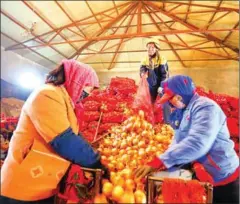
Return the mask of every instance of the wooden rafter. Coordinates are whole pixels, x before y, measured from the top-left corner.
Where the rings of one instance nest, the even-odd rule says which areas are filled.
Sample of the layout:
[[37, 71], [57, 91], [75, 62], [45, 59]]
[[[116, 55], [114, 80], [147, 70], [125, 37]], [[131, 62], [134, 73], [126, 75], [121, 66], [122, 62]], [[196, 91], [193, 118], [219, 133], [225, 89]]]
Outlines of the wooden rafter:
[[189, 14], [187, 15], [192, 14], [202, 14], [209, 13], [218, 12], [216, 13], [227, 12], [224, 10], [208, 10], [194, 11], [188, 10], [190, 11], [183, 12], [179, 12], [169, 13], [172, 14], [176, 15], [185, 14]]
[[[141, 23], [140, 26], [153, 25], [155, 24], [153, 23]], [[115, 28], [113, 29], [118, 28], [125, 28], [128, 26], [112, 26], [112, 28]], [[163, 22], [166, 24], [169, 24], [174, 22], [172, 21], [165, 21], [167, 22]], [[136, 27], [139, 25], [137, 24], [134, 24], [130, 25], [130, 27]], [[162, 22], [158, 22], [159, 26], [161, 24], [163, 24]]]
[[[82, 61], [84, 61], [89, 58], [97, 54], [105, 54], [105, 51], [117, 46], [118, 46], [119, 43], [117, 43], [109, 47], [105, 48], [106, 44], [105, 42], [105, 44], [101, 49], [101, 50], [96, 53], [89, 53], [86, 55], [89, 55], [89, 56], [86, 56], [88, 57], [82, 59]], [[124, 39], [123, 42], [124, 43], [132, 39]], [[87, 54], [86, 53], [82, 53], [81, 55], [85, 55]], [[116, 52], [111, 52], [111, 54], [113, 54]]]
[[[149, 5], [153, 8], [157, 11], [158, 11], [169, 17], [183, 25], [190, 29], [194, 31], [195, 30], [199, 30], [199, 28], [189, 23], [185, 22], [181, 19], [174, 15], [170, 14], [165, 11], [164, 11], [156, 5], [153, 3], [149, 1], [148, 1], [145, 3]], [[239, 49], [231, 46], [224, 43], [223, 42], [222, 40], [206, 32], [202, 32], [206, 37], [208, 39], [212, 41], [214, 41], [220, 44], [224, 44], [227, 47], [231, 49], [235, 52], [238, 53], [239, 51]]]
[[54, 35], [52, 38], [47, 41], [47, 45], [48, 44], [58, 35], [59, 35], [59, 34], [62, 30], [59, 29]]
[[[187, 67], [186, 66], [182, 61], [180, 57], [174, 48], [169, 42], [168, 44], [172, 50], [173, 52], [179, 60], [181, 63], [183, 67]], [[157, 27], [160, 32], [161, 30], [161, 28], [160, 27], [150, 13], [148, 14], [152, 21], [152, 23], [153, 21], [156, 27]], [[146, 5], [147, 4], [144, 4], [143, 8], [147, 13], [148, 11]], [[168, 41], [167, 37], [165, 36], [163, 36], [166, 41]]]
[[73, 33], [78, 36], [82, 37], [82, 35], [81, 35], [77, 32], [73, 30], [70, 28], [66, 28], [67, 30]]
[[88, 0], [85, 0], [85, 2], [87, 5], [92, 14], [98, 23], [101, 29], [102, 27], [102, 26], [97, 17], [96, 14], [95, 15], [92, 9], [87, 1]]
[[208, 22], [208, 24], [206, 28], [210, 28], [208, 27], [212, 24], [211, 23], [213, 20], [219, 8], [222, 3], [222, 0], [220, 0], [216, 8], [216, 10], [211, 17]]
[[116, 11], [117, 15], [119, 15], [119, 12], [116, 6], [115, 1], [116, 0], [112, 0], [112, 1], [114, 5], [114, 7]]
[[[93, 42], [94, 41], [108, 40], [117, 39], [127, 38], [138, 37], [143, 37], [168, 35], [185, 34], [198, 33], [203, 33], [220, 32], [234, 30], [234, 31], [238, 31], [238, 29], [214, 29], [210, 30], [194, 30], [196, 31], [188, 30], [175, 30], [156, 32], [148, 32], [137, 34], [138, 33], [120, 34], [104, 36], [92, 37], [83, 39], [75, 40], [71, 40], [59, 42], [53, 42], [49, 44], [50, 45], [57, 45], [69, 43], [83, 42], [85, 41], [89, 42], [89, 41]], [[45, 44], [33, 46], [28, 46], [32, 48], [33, 48], [49, 46], [46, 43]], [[19, 49], [24, 49], [22, 48], [17, 48], [14, 50]], [[229, 45], [224, 45], [227, 47], [229, 47]], [[86, 46], [88, 47], [90, 44]]]
[[227, 50], [223, 47], [221, 47], [226, 54], [230, 57], [231, 57], [231, 56]]
[[[5, 11], [1, 10], [1, 13], [9, 19], [14, 23], [20, 27], [25, 30], [29, 29], [28, 28], [16, 19], [15, 18], [11, 16], [7, 13]], [[65, 58], [67, 58], [67, 56], [55, 48], [50, 45], [48, 46], [51, 48], [60, 55], [64, 57]], [[31, 34], [34, 36], [42, 42], [45, 43], [47, 42], [45, 41], [39, 37], [38, 37], [33, 33]], [[23, 43], [18, 43], [18, 45], [23, 45]], [[25, 45], [24, 47], [26, 47]]]
[[[27, 47], [27, 46], [23, 44], [21, 45], [25, 47], [37, 55], [52, 63], [56, 65], [57, 63], [51, 60], [38, 52], [32, 49]], [[18, 41], [6, 34], [1, 31], [1, 34], [6, 37], [10, 39], [16, 43], [20, 43]]]
[[[187, 48], [190, 50], [194, 50], [209, 54], [220, 57], [225, 58], [227, 58], [228, 60], [229, 57], [218, 54], [203, 50], [200, 48], [196, 48], [187, 46]], [[170, 43], [173, 45], [182, 46], [182, 47], [186, 47], [186, 46], [175, 42], [166, 41], [166, 40], [159, 39], [159, 41]], [[238, 58], [235, 58], [235, 60], [238, 60]]]
[[[227, 55], [228, 57], [232, 57], [231, 56], [226, 50], [224, 47], [220, 47]], [[217, 46], [216, 42], [215, 45], [216, 46]]]
[[181, 6], [183, 6], [179, 4], [177, 5], [171, 9], [169, 10], [166, 11], [169, 12], [170, 12]]
[[[111, 47], [116, 47], [118, 44], [118, 43], [113, 46], [104, 50], [92, 53], [93, 52], [85, 53], [87, 52], [80, 54], [83, 55], [90, 55], [94, 54], [93, 55], [97, 54], [101, 55], [102, 54], [112, 54], [117, 53], [114, 51], [105, 51], [107, 50], [113, 48]], [[144, 50], [122, 50], [117, 52], [118, 53], [131, 53], [146, 52], [145, 48]], [[219, 46], [215, 47], [211, 47], [207, 46], [209, 47], [201, 47], [197, 49], [200, 50], [209, 49], [220, 48], [226, 48], [224, 47]], [[189, 48], [185, 48], [187, 47], [183, 48], [175, 48], [176, 52], [177, 51], [189, 50]], [[171, 51], [172, 53], [172, 49], [168, 48], [164, 49], [159, 49], [162, 51], [160, 52]], [[128, 40], [132, 40], [130, 39], [125, 39], [125, 43]]]
[[[96, 33], [96, 37], [100, 36], [102, 34], [107, 30], [113, 25], [117, 22], [136, 5], [136, 3], [132, 3], [134, 4], [131, 4], [117, 17], [110, 22], [100, 30]], [[84, 44], [81, 48], [71, 56], [69, 57], [70, 59], [75, 57], [75, 56], [79, 54], [87, 47], [92, 44], [95, 40], [88, 40], [88, 42]], [[111, 36], [105, 36], [104, 35], [105, 39], [107, 39]]]
[[187, 21], [188, 15], [190, 11], [192, 0], [190, 0], [189, 3], [186, 15], [184, 21], [186, 22]]
[[[27, 40], [23, 42], [10, 46], [4, 49], [7, 50], [13, 50], [12, 48], [17, 46], [21, 44], [22, 43], [26, 43], [28, 42], [44, 36], [56, 32], [60, 29], [63, 29], [72, 27], [76, 25], [86, 25], [96, 23], [98, 22], [84, 22], [84, 21], [89, 19], [93, 17], [94, 16], [88, 16], [80, 20], [75, 21], [75, 22], [61, 27], [56, 29], [54, 29], [45, 33], [39, 35], [35, 35], [35, 37]], [[114, 9], [115, 8], [109, 8], [109, 9], [96, 13], [96, 15], [101, 15], [103, 13], [108, 12]], [[127, 6], [131, 3], [127, 2], [126, 3], [119, 5], [116, 7], [121, 8]], [[101, 20], [101, 22], [106, 22], [108, 21]]]
[[[216, 6], [205, 5], [201, 4], [193, 3], [191, 4], [192, 6], [201, 7], [210, 8], [217, 9], [217, 8]], [[222, 7], [218, 8], [219, 12], [220, 11], [232, 11], [239, 12], [239, 10], [237, 9], [226, 7]], [[187, 3], [179, 1], [167, 1], [166, 3], [180, 4], [183, 5], [189, 5], [189, 3]]]
[[[118, 53], [117, 53], [119, 50], [122, 44], [124, 39], [121, 39], [119, 44], [115, 51], [117, 52], [115, 53], [108, 68], [108, 70], [112, 69], [113, 65], [113, 63]], [[130, 26], [134, 16], [135, 15], [132, 15], [128, 23], [127, 29], [126, 27], [124, 34], [125, 32], [125, 35], [128, 31], [129, 27]], [[134, 11], [132, 12], [135, 14], [138, 8], [136, 7], [135, 9], [133, 8]], [[130, 10], [129, 12], [130, 14], [132, 10]]]
[[[165, 25], [166, 29], [167, 28], [170, 30], [174, 30], [164, 22], [161, 17], [156, 14], [156, 12], [153, 12], [153, 13], [157, 19], [158, 18], [161, 22], [162, 23]], [[180, 38], [178, 34], [174, 35], [185, 45], [188, 46], [186, 42], [182, 40], [181, 36]], [[153, 11], [152, 7], [151, 9], [147, 4], [146, 6], [149, 10]]]
[[192, 47], [192, 48], [196, 47], [200, 45], [202, 45], [206, 43], [209, 43], [209, 40], [206, 40], [206, 41], [198, 43], [190, 47]]
[[207, 24], [206, 28], [207, 30], [210, 26], [211, 25], [215, 23], [217, 21], [221, 19], [230, 13], [232, 12], [230, 11], [229, 11], [224, 14], [220, 16], [213, 21], [211, 21], [211, 22]]
[[[224, 43], [228, 38], [229, 38], [232, 33], [232, 31], [230, 31], [223, 40]], [[239, 27], [239, 21], [238, 21], [233, 28], [233, 29], [237, 29], [235, 28]]]
[[[26, 1], [22, 1], [28, 8], [40, 18], [41, 18], [41, 20], [47, 24], [50, 28], [55, 29], [57, 28], [51, 24], [53, 23], [51, 23], [44, 17], [43, 16], [39, 10], [30, 3]], [[69, 41], [68, 40], [63, 34], [60, 33], [62, 32], [59, 32], [59, 36], [61, 36], [65, 41]], [[77, 48], [71, 43], [68, 44], [74, 49], [77, 50]]]
[[[217, 58], [213, 59], [206, 59], [202, 58], [204, 59], [185, 59], [181, 61], [185, 62], [204, 61], [220, 61], [231, 60], [231, 61], [236, 59], [232, 58], [222, 59]], [[139, 61], [118, 61], [113, 63], [117, 63], [122, 64], [125, 63], [138, 63], [139, 65]], [[108, 64], [111, 62], [88, 62], [88, 64]], [[168, 60], [168, 62], [179, 62], [179, 60]]]
[[83, 31], [79, 28], [71, 17], [66, 11], [62, 5], [56, 0], [54, 1], [63, 12], [68, 18], [75, 26], [82, 35], [82, 36], [86, 37], [86, 36]]
[[[116, 29], [113, 33], [112, 35], [114, 35], [122, 25], [128, 17], [130, 13], [131, 10], [127, 10], [129, 11], [126, 13], [124, 18]], [[107, 40], [99, 52], [101, 52], [106, 46], [110, 40]], [[94, 55], [91, 55], [87, 57], [81, 60], [86, 60]], [[77, 60], [80, 54], [81, 53], [79, 53], [76, 58]]]
[[103, 15], [108, 18], [114, 19], [112, 18], [115, 18], [109, 15], [104, 13], [105, 14], [101, 14]]
[[138, 11], [137, 26], [137, 33], [141, 33], [142, 31], [142, 16], [141, 12], [142, 8], [142, 2], [139, 2], [138, 7]]

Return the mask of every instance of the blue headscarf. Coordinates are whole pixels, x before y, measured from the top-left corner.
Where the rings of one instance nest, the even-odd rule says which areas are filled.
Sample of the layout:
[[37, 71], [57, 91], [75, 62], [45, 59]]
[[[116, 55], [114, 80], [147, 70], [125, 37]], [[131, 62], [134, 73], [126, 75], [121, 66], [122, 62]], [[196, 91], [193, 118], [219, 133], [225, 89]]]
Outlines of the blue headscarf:
[[[184, 104], [187, 106], [195, 93], [195, 86], [191, 78], [187, 76], [181, 75], [177, 75], [172, 77], [162, 82], [161, 85], [165, 90], [168, 89], [176, 95], [176, 94], [181, 96]], [[177, 109], [173, 111], [170, 116], [170, 121], [171, 125], [174, 129], [178, 129], [179, 126], [181, 122], [183, 115], [183, 113], [185, 109]], [[170, 104], [169, 102], [170, 106], [173, 106]]]

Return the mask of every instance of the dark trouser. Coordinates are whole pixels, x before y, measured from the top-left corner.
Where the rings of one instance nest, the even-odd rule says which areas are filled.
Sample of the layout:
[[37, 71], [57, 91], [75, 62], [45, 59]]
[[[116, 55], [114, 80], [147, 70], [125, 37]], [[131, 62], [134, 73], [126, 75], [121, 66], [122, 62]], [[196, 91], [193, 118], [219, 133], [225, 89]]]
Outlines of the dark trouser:
[[236, 180], [235, 181], [223, 186], [214, 187], [213, 192], [213, 203], [224, 203], [228, 204], [235, 203], [239, 203], [239, 178]]
[[171, 111], [170, 107], [168, 103], [164, 103], [163, 106], [163, 115], [164, 121], [166, 124], [170, 124], [170, 117]]
[[[170, 119], [169, 119], [171, 111], [170, 106], [169, 107], [168, 103], [166, 103], [162, 105], [163, 113], [163, 115], [164, 123], [169, 124], [170, 124]], [[157, 89], [158, 91], [158, 87], [150, 87], [149, 85], [149, 89], [151, 97], [152, 104], [154, 104], [156, 100], [158, 94]], [[162, 96], [161, 94], [160, 97]]]
[[[35, 201], [23, 201], [17, 200], [3, 196], [0, 196], [0, 203], [3, 204], [53, 204], [54, 202], [54, 197], [51, 197], [43, 200]], [[17, 190], [16, 188], [15, 190]]]

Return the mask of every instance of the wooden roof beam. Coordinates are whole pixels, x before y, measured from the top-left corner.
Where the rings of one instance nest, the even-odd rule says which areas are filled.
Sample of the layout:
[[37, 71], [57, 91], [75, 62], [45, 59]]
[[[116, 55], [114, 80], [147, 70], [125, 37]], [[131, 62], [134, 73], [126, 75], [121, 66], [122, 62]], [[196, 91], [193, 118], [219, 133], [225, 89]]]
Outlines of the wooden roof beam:
[[209, 43], [209, 40], [206, 40], [206, 41], [199, 43], [196, 44], [192, 46], [189, 47], [193, 48], [196, 47], [200, 45], [202, 45], [206, 43]]
[[[50, 34], [54, 32], [56, 32], [60, 29], [63, 29], [72, 27], [76, 25], [86, 25], [96, 23], [98, 22], [81, 22], [84, 21], [94, 16], [89, 16], [87, 17], [86, 17], [80, 20], [74, 21], [75, 22], [61, 27], [59, 28], [54, 29], [45, 33], [43, 33], [39, 35], [35, 35], [35, 37], [27, 40], [23, 42], [20, 43], [25, 43], [36, 39], [40, 37], [42, 37], [46, 35]], [[106, 10], [105, 10], [98, 13], [95, 14], [97, 15], [101, 15], [101, 14], [112, 10], [115, 8], [111, 8]], [[14, 45], [13, 45], [6, 48], [4, 49], [7, 50], [12, 50], [12, 48], [17, 46], [21, 44], [19, 43]], [[122, 4], [116, 7], [120, 8], [126, 6], [130, 4], [129, 2]], [[104, 22], [106, 22], [105, 20]]]
[[141, 12], [142, 8], [142, 2], [139, 2], [138, 7], [137, 23], [137, 33], [141, 33], [142, 31], [142, 16]]
[[207, 30], [210, 26], [211, 25], [217, 21], [221, 19], [230, 13], [232, 12], [230, 11], [229, 11], [224, 14], [220, 16], [213, 21], [212, 21], [205, 26], [205, 27]]
[[[9, 19], [14, 23], [20, 27], [25, 30], [29, 29], [24, 25], [9, 14], [2, 10], [1, 9], [1, 13]], [[60, 55], [65, 58], [67, 58], [67, 56], [55, 48], [50, 45], [48, 46], [51, 48]], [[41, 42], [45, 43], [47, 42], [43, 40], [39, 37], [36, 37], [37, 36], [33, 33], [31, 34], [34, 36], [41, 41]], [[18, 45], [23, 45], [23, 43], [18, 43]], [[28, 47], [29, 49], [29, 46], [24, 46], [25, 48]], [[6, 51], [8, 50], [6, 49], [5, 49]]]
[[[121, 39], [120, 42], [115, 51], [116, 51], [114, 55], [108, 68], [108, 70], [112, 69], [113, 68], [113, 64], [115, 63], [113, 63], [118, 53], [117, 53], [119, 50], [122, 44], [124, 39]], [[126, 27], [124, 34], [125, 32], [125, 35], [128, 31], [129, 27], [132, 22], [134, 15], [132, 15], [128, 23], [127, 29]], [[138, 8], [137, 6], [135, 9], [133, 8], [134, 9], [133, 13], [135, 14]], [[142, 4], [140, 3], [142, 2], [138, 3], [138, 4]], [[131, 11], [128, 12], [131, 13], [132, 9]]]
[[169, 13], [172, 14], [176, 15], [179, 14], [189, 14], [187, 15], [192, 14], [196, 14], [209, 13], [218, 12], [216, 13], [227, 12], [225, 10], [221, 11], [223, 10], [208, 10], [196, 11], [192, 11], [190, 10], [186, 12], [179, 12]]
[[98, 23], [101, 29], [102, 27], [102, 26], [97, 17], [96, 14], [95, 15], [92, 9], [87, 1], [88, 0], [85, 0], [85, 2], [87, 5], [92, 14]]
[[[57, 65], [57, 63], [56, 62], [51, 60], [43, 55], [32, 49], [27, 47], [26, 45], [22, 44], [21, 45], [25, 47], [37, 55], [54, 64]], [[1, 31], [1, 34], [6, 37], [10, 39], [16, 43], [20, 43], [19, 42], [5, 33]]]
[[[233, 31], [230, 31], [223, 40], [224, 43], [228, 38], [229, 38]], [[234, 25], [233, 29], [237, 29], [235, 28], [239, 27], [239, 21]]]
[[[89, 56], [86, 57], [81, 60], [84, 61], [97, 54], [103, 54], [103, 50], [104, 51], [108, 50], [119, 45], [119, 43], [117, 43], [107, 48], [103, 49], [105, 47], [102, 47], [102, 49], [96, 53], [89, 53]], [[125, 39], [124, 38], [123, 43], [128, 41], [132, 39], [131, 38], [129, 39]], [[81, 53], [81, 55], [86, 55], [86, 53]], [[114, 52], [110, 53], [112, 54], [116, 53]]]
[[[103, 36], [99, 36], [83, 39], [75, 40], [71, 40], [59, 42], [53, 42], [49, 44], [50, 45], [57, 45], [69, 43], [73, 43], [87, 41], [99, 41], [103, 40], [120, 39], [124, 38], [141, 37], [159, 36], [168, 35], [185, 34], [196, 33], [198, 32], [203, 33], [218, 32], [227, 31], [231, 30], [238, 31], [238, 29], [214, 29], [210, 30], [199, 30], [195, 31], [189, 30], [176, 30], [153, 32], [147, 32], [138, 34], [136, 33], [123, 34], [113, 35]], [[48, 44], [46, 42], [45, 44], [33, 46], [29, 46], [29, 47], [34, 48], [39, 47], [43, 47], [48, 46]], [[230, 46], [226, 45], [224, 46], [228, 47]], [[19, 49], [24, 49], [22, 48], [16, 48]]]
[[208, 24], [206, 27], [208, 29], [210, 25], [210, 24], [214, 18], [216, 14], [219, 9], [220, 5], [222, 4], [222, 0], [220, 0], [216, 8], [216, 12], [215, 10], [211, 18], [209, 19]]
[[[87, 52], [80, 54], [83, 55], [88, 55], [103, 54], [114, 54], [115, 52], [116, 51], [110, 51], [104, 52], [105, 50], [101, 51], [98, 51], [96, 54], [95, 50], [93, 54], [93, 52], [85, 53]], [[116, 52], [118, 53], [131, 53], [146, 52], [145, 48], [144, 50], [123, 50]], [[225, 48], [221, 46], [213, 47], [211, 47], [207, 46], [209, 47], [204, 47], [196, 48], [199, 50], [218, 48]], [[175, 48], [176, 51], [188, 50], [192, 50], [186, 47], [183, 48]], [[160, 49], [162, 53], [163, 52], [166, 51], [171, 51], [172, 53], [172, 49], [168, 48], [164, 49]], [[114, 45], [114, 47], [118, 45], [118, 43]], [[107, 48], [106, 50], [107, 50], [111, 48]], [[132, 39], [128, 39], [126, 40], [130, 40]], [[112, 49], [112, 46], [111, 47]]]
[[112, 1], [114, 5], [114, 7], [116, 11], [117, 15], [119, 15], [119, 12], [116, 6], [115, 1], [116, 0], [112, 0]]
[[[187, 62], [202, 61], [222, 61], [231, 60], [235, 60], [234, 58], [230, 58], [224, 59], [217, 58], [213, 59], [190, 59], [182, 60], [183, 62]], [[127, 63], [139, 63], [139, 61], [119, 61], [117, 62], [113, 62], [116, 63], [122, 64]], [[111, 62], [88, 62], [88, 64], [108, 64]], [[179, 60], [168, 60], [168, 62], [179, 62]]]
[[62, 5], [56, 0], [54, 1], [63, 12], [68, 18], [75, 26], [82, 35], [82, 37], [86, 37], [86, 36], [83, 31], [79, 28], [71, 17], [66, 11]]
[[[96, 37], [98, 37], [102, 34], [108, 29], [121, 19], [126, 14], [137, 4], [135, 3], [131, 4], [118, 16], [118, 17], [114, 19], [105, 26], [100, 30], [96, 33]], [[92, 44], [95, 40], [91, 40], [89, 39], [87, 43], [86, 43], [76, 52], [71, 56], [69, 57], [70, 59], [81, 53], [85, 48]], [[107, 38], [107, 41], [110, 36], [104, 36], [106, 40]]]
[[[199, 7], [212, 8], [217, 10], [217, 7], [215, 6], [205, 5], [194, 3], [190, 4], [193, 6]], [[222, 7], [218, 8], [218, 10], [223, 11], [234, 11], [238, 13], [239, 11], [239, 9], [230, 8], [226, 7]], [[189, 3], [187, 3], [179, 1], [175, 2], [176, 1], [166, 1], [166, 3], [180, 4], [183, 5], [189, 5]]]
[[[169, 29], [172, 30], [174, 30], [164, 22], [161, 17], [156, 14], [156, 12], [153, 12], [153, 13], [157, 19], [158, 18], [161, 22], [162, 23]], [[185, 45], [188, 46], [186, 42], [181, 39], [183, 38], [180, 38], [178, 34], [174, 35]], [[152, 7], [151, 9], [148, 5], [146, 5], [148, 9], [153, 11]]]
[[177, 4], [179, 5], [177, 5], [171, 9], [169, 10], [166, 11], [169, 12], [169, 13], [179, 7], [183, 5]]
[[[45, 22], [50, 28], [55, 29], [57, 28], [51, 24], [53, 23], [48, 22], [48, 19], [47, 21], [36, 7], [35, 7], [30, 3], [26, 1], [22, 1], [30, 10], [31, 8], [31, 11], [37, 15], [37, 16], [43, 20], [43, 22]], [[66, 41], [68, 40], [64, 35], [59, 32], [59, 36], [60, 36]], [[68, 44], [74, 49], [77, 50], [77, 48], [71, 43]]]
[[[173, 52], [180, 61], [183, 67], [187, 67], [186, 66], [182, 61], [179, 55], [174, 48], [170, 43], [166, 43], [169, 45]], [[161, 28], [160, 27], [150, 13], [148, 14], [152, 21], [152, 23], [153, 21], [160, 32], [161, 30]], [[148, 12], [146, 5], [147, 4], [144, 4], [143, 9]], [[167, 37], [165, 36], [163, 36], [166, 41], [168, 41]]]
[[186, 22], [187, 21], [188, 15], [190, 11], [192, 0], [190, 0], [189, 3], [186, 15], [184, 21]]
[[[153, 8], [157, 11], [158, 11], [169, 17], [183, 25], [190, 29], [194, 31], [195, 30], [199, 30], [199, 28], [189, 23], [184, 22], [183, 20], [174, 15], [172, 15], [161, 9], [156, 5], [153, 3], [149, 1], [146, 1], [148, 2], [144, 2]], [[223, 42], [222, 40], [208, 33], [204, 32], [203, 32], [207, 39], [211, 40], [212, 41], [216, 41], [218, 43], [223, 44], [227, 47], [233, 50], [234, 52], [239, 53], [239, 49], [231, 46], [224, 43]]]
[[[126, 14], [124, 18], [119, 25], [115, 31], [113, 31], [113, 36], [125, 21], [128, 17], [131, 10], [129, 10]], [[106, 42], [101, 49], [100, 52], [103, 50], [110, 40], [107, 40]], [[87, 60], [88, 58], [93, 57], [91, 56], [93, 55], [89, 56], [83, 59], [83, 60]], [[79, 53], [76, 58], [77, 60], [78, 58], [80, 54], [81, 53]], [[94, 55], [97, 54], [96, 52]]]

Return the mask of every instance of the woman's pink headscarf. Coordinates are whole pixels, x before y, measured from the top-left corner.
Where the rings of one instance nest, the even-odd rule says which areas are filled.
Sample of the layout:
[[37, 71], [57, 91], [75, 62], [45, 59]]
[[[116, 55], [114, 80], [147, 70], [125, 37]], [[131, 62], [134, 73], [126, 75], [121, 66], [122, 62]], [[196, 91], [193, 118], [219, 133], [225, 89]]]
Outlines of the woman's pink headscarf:
[[62, 63], [64, 66], [65, 77], [65, 81], [64, 85], [68, 93], [72, 100], [75, 107], [75, 113], [78, 120], [79, 125], [81, 125], [82, 120], [83, 106], [81, 102], [77, 103], [81, 94], [85, 86], [99, 87], [99, 82], [98, 77], [94, 69], [88, 65], [77, 61], [72, 59], [73, 60], [63, 60]]

